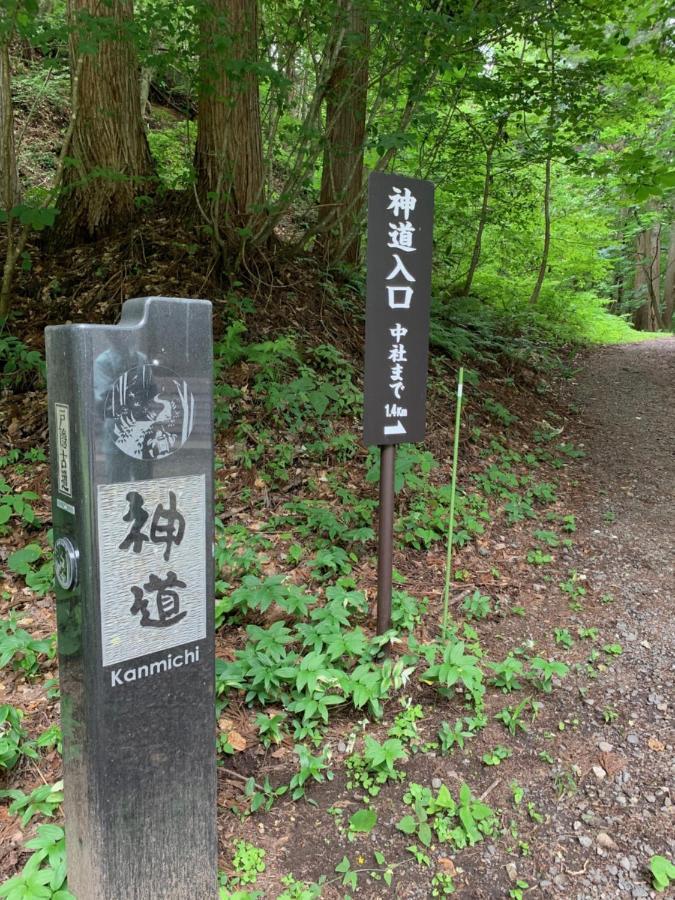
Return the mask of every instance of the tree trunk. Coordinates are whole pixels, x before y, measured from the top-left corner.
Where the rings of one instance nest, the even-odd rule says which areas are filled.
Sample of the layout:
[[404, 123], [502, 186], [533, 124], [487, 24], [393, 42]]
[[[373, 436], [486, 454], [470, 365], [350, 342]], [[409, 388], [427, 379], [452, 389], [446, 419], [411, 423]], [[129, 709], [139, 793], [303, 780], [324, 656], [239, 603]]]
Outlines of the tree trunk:
[[16, 160], [16, 152], [11, 85], [11, 66], [9, 54], [9, 42], [11, 35], [7, 34], [5, 40], [0, 45], [0, 209], [8, 214], [5, 225], [6, 235], [5, 258], [0, 286], [0, 323], [4, 322], [10, 311], [13, 276], [18, 256], [15, 239], [15, 223], [9, 212], [20, 202], [20, 188]]
[[366, 15], [358, 0], [341, 0], [340, 7], [346, 23], [346, 37], [327, 91], [325, 143], [320, 198], [319, 223], [323, 232], [319, 241], [319, 246], [327, 262], [345, 261], [354, 264], [358, 262], [360, 246], [360, 217], [361, 213], [368, 82], [369, 27]]
[[91, 26], [87, 22], [87, 17], [105, 20], [101, 24], [105, 34], [93, 53], [83, 53], [78, 79], [73, 83], [78, 95], [72, 99], [77, 115], [72, 140], [71, 155], [77, 163], [64, 171], [61, 211], [56, 224], [58, 240], [68, 241], [79, 235], [101, 237], [118, 225], [127, 224], [134, 214], [136, 196], [149, 191], [145, 179], [153, 175], [153, 166], [142, 119], [139, 100], [139, 67], [136, 52], [127, 29], [133, 18], [133, 0], [68, 0], [69, 17], [74, 26], [70, 42], [72, 72], [80, 56], [78, 31], [90, 38]]
[[239, 249], [260, 218], [264, 199], [264, 177], [258, 79], [254, 69], [258, 59], [258, 13], [257, 0], [209, 0], [200, 21], [200, 78], [198, 108], [198, 133], [195, 154], [196, 185], [198, 201], [219, 242]]
[[663, 328], [668, 331], [672, 330], [673, 322], [673, 315], [675, 307], [675, 223], [672, 223], [670, 227], [669, 246], [667, 258], [666, 269], [664, 277], [664, 305]]
[[650, 332], [657, 331], [663, 325], [660, 313], [660, 225], [653, 225], [640, 233], [637, 238], [636, 268], [635, 281], [635, 296], [644, 300], [633, 314], [633, 321], [636, 329]]
[[551, 215], [550, 211], [551, 189], [551, 170], [552, 164], [551, 155], [546, 158], [545, 175], [544, 212], [545, 227], [544, 232], [544, 245], [537, 280], [529, 300], [530, 304], [537, 304], [545, 277], [547, 269], [551, 238]]
[[480, 260], [483, 233], [487, 221], [489, 206], [489, 198], [492, 181], [492, 163], [495, 151], [503, 135], [506, 121], [500, 123], [498, 130], [492, 142], [487, 146], [485, 172], [482, 202], [477, 231], [474, 243], [471, 261], [464, 286], [463, 295], [468, 296], [471, 289], [474, 276]]
[[13, 109], [11, 87], [11, 68], [8, 42], [3, 42], [0, 46], [0, 157], [1, 174], [0, 179], [0, 209], [8, 212], [20, 201], [20, 190], [16, 159]]

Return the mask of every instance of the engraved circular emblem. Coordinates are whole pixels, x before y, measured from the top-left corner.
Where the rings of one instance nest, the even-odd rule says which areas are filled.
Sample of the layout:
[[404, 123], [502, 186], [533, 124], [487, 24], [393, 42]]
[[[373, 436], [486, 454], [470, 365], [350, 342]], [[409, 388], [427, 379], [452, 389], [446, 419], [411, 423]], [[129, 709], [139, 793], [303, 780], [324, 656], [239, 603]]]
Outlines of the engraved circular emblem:
[[194, 398], [186, 381], [168, 369], [160, 366], [145, 365], [129, 369], [117, 379], [108, 393], [105, 403], [105, 418], [113, 422], [113, 439], [116, 446], [127, 455], [137, 459], [152, 460], [161, 459], [180, 449], [190, 436], [194, 422]]
[[77, 571], [78, 553], [71, 541], [67, 538], [61, 537], [55, 542], [54, 549], [54, 572], [56, 580], [60, 587], [64, 590], [70, 590], [76, 585], [78, 573]]

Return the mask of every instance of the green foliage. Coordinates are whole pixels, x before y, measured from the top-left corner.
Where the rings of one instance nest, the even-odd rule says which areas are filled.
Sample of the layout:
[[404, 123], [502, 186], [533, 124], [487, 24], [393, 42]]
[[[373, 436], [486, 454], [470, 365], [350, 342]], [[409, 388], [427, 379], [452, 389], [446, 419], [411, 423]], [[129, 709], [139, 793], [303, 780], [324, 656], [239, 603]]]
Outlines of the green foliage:
[[265, 851], [243, 840], [238, 840], [235, 845], [235, 853], [232, 860], [232, 864], [235, 874], [231, 880], [233, 884], [252, 884], [256, 882], [258, 875], [265, 871]]
[[470, 720], [466, 719], [462, 720], [458, 719], [452, 727], [446, 722], [441, 723], [438, 736], [441, 753], [445, 755], [451, 753], [455, 746], [464, 749], [465, 741], [474, 737], [476, 732], [469, 725]]
[[460, 787], [458, 800], [454, 799], [446, 786], [442, 785], [435, 796], [429, 789], [412, 782], [403, 798], [405, 803], [412, 807], [411, 813], [404, 816], [397, 824], [397, 829], [409, 836], [414, 836], [426, 849], [431, 846], [434, 834], [440, 843], [451, 842], [457, 850], [480, 843], [485, 837], [495, 833], [497, 826], [497, 819], [491, 808], [473, 797], [468, 786], [464, 784]]
[[431, 886], [432, 888], [431, 897], [443, 897], [451, 895], [455, 892], [455, 887], [453, 879], [449, 873], [442, 872], [438, 872], [433, 875]]
[[65, 836], [62, 828], [51, 824], [39, 825], [36, 837], [25, 843], [26, 849], [35, 850], [19, 875], [13, 877], [0, 886], [0, 896], [12, 900], [37, 900], [42, 897], [48, 900], [76, 900], [67, 889], [66, 877]]
[[0, 332], [0, 389], [5, 389], [11, 391], [21, 391], [43, 387], [46, 376], [46, 368], [44, 359], [39, 351], [32, 349], [15, 336]]
[[277, 799], [287, 793], [289, 785], [282, 784], [275, 788], [272, 785], [267, 776], [261, 786], [257, 786], [255, 779], [252, 777], [246, 781], [244, 792], [246, 797], [250, 799], [250, 812], [254, 813], [262, 809], [266, 812], [269, 812]]
[[512, 751], [501, 745], [499, 745], [492, 750], [484, 754], [482, 758], [483, 763], [488, 766], [499, 766], [502, 761], [512, 756]]
[[61, 756], [63, 751], [63, 741], [61, 727], [58, 723], [54, 723], [46, 729], [42, 733], [38, 738], [35, 745], [39, 748], [51, 749], [54, 748]]
[[508, 426], [518, 420], [517, 416], [511, 414], [506, 407], [491, 397], [488, 396], [484, 398], [483, 405], [487, 412], [505, 426]]
[[527, 554], [527, 562], [534, 565], [544, 565], [553, 561], [553, 556], [540, 550], [539, 548], [531, 549]]
[[11, 798], [13, 802], [9, 806], [9, 815], [21, 815], [21, 825], [24, 829], [35, 815], [39, 815], [51, 818], [58, 810], [63, 801], [63, 781], [58, 781], [52, 785], [46, 784], [40, 786], [27, 795], [22, 790], [10, 790], [0, 791], [0, 798]]
[[[424, 490], [427, 485], [428, 477], [438, 464], [430, 452], [421, 450], [413, 444], [402, 444], [398, 449], [395, 462], [395, 492], [399, 493], [404, 490]], [[369, 454], [368, 465], [366, 473], [366, 482], [378, 483], [380, 476], [380, 454], [374, 447]]]
[[461, 606], [462, 609], [468, 619], [484, 619], [492, 612], [491, 597], [482, 594], [477, 588], [472, 594], [465, 598]]
[[37, 756], [33, 743], [27, 739], [26, 731], [22, 726], [23, 712], [8, 705], [0, 705], [0, 770], [7, 770], [14, 767], [23, 755], [36, 760]]
[[186, 189], [192, 185], [193, 179], [192, 161], [194, 150], [194, 142], [195, 128], [190, 135], [186, 123], [179, 122], [174, 125], [158, 130], [149, 130], [147, 134], [150, 150], [157, 167], [157, 174], [161, 184], [165, 189], [174, 190]]
[[652, 882], [654, 889], [658, 892], [665, 891], [675, 879], [675, 866], [667, 857], [656, 855], [650, 859], [649, 868], [652, 875]]
[[353, 753], [346, 760], [345, 764], [349, 773], [347, 787], [352, 788], [357, 784], [371, 796], [377, 796], [383, 784], [390, 780], [399, 780], [403, 777], [403, 773], [396, 769], [396, 762], [406, 760], [407, 756], [401, 740], [394, 738], [388, 738], [382, 744], [370, 735], [366, 735], [362, 753]]
[[532, 706], [532, 702], [530, 698], [526, 698], [516, 705], [503, 708], [500, 712], [494, 716], [497, 720], [502, 722], [512, 735], [515, 735], [518, 729], [527, 731], [527, 727], [523, 721], [523, 716], [528, 707]]
[[333, 773], [329, 768], [329, 762], [330, 754], [327, 748], [320, 754], [313, 757], [306, 747], [302, 745], [296, 745], [294, 749], [298, 758], [299, 768], [292, 778], [289, 785], [292, 799], [297, 800], [305, 796], [305, 789], [308, 782], [313, 781], [320, 783], [334, 778]]
[[485, 689], [483, 683], [483, 674], [478, 664], [478, 657], [465, 653], [466, 644], [452, 636], [446, 643], [444, 647], [435, 647], [432, 659], [440, 658], [438, 662], [432, 662], [424, 672], [421, 677], [424, 682], [435, 685], [441, 694], [448, 696], [452, 695], [459, 686], [468, 693], [478, 707], [481, 703]]
[[54, 636], [44, 639], [35, 639], [24, 629], [19, 626], [17, 614], [10, 612], [9, 619], [0, 619], [0, 669], [10, 664], [16, 670], [22, 671], [27, 678], [36, 677], [39, 673], [39, 657], [42, 656], [48, 659], [52, 659], [56, 652]]
[[273, 744], [280, 744], [284, 737], [285, 732], [283, 726], [286, 716], [282, 713], [269, 716], [259, 712], [256, 717], [256, 723], [261, 741], [264, 747], [269, 747]]
[[349, 829], [354, 832], [369, 834], [373, 829], [377, 822], [377, 812], [371, 808], [362, 808], [351, 815], [349, 821]]
[[8, 523], [13, 519], [19, 522], [34, 526], [40, 523], [33, 509], [32, 502], [38, 499], [38, 495], [32, 491], [14, 491], [4, 479], [0, 478], [0, 534], [5, 534], [9, 529]]
[[536, 657], [529, 661], [531, 670], [530, 676], [537, 687], [545, 693], [551, 693], [553, 685], [553, 677], [563, 678], [567, 675], [569, 668], [566, 664], [553, 660], [547, 660], [540, 657]]
[[49, 558], [43, 562], [43, 548], [36, 543], [30, 543], [10, 554], [7, 564], [9, 570], [24, 577], [27, 586], [38, 596], [43, 596], [53, 588], [53, 560]]
[[280, 879], [285, 888], [276, 900], [320, 900], [322, 889], [322, 884], [326, 881], [325, 876], [322, 876], [319, 882], [308, 884], [304, 882], [297, 881], [292, 875], [286, 875]]
[[421, 705], [417, 704], [413, 705], [409, 701], [404, 710], [396, 716], [394, 723], [388, 732], [388, 737], [395, 738], [413, 744], [419, 743], [419, 734], [416, 722], [422, 719], [424, 715]]
[[352, 890], [356, 891], [358, 884], [358, 872], [351, 869], [351, 864], [347, 856], [343, 856], [342, 860], [335, 866], [335, 872], [342, 876], [341, 881], [342, 886], [350, 888]]
[[505, 693], [521, 689], [522, 685], [517, 679], [523, 675], [523, 665], [521, 661], [511, 654], [501, 662], [493, 663], [488, 661], [487, 665], [494, 673], [494, 678], [490, 680], [490, 684], [501, 689]]
[[570, 649], [573, 645], [573, 639], [568, 629], [564, 628], [554, 628], [554, 638], [556, 643], [568, 649]]

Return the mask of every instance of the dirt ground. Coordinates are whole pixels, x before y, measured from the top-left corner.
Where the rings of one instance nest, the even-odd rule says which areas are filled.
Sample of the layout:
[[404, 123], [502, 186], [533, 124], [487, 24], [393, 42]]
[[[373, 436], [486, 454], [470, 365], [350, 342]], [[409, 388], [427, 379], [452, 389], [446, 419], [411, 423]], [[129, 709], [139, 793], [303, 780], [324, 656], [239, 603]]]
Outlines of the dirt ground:
[[[560, 502], [578, 521], [572, 549], [562, 554], [565, 570], [577, 572], [586, 591], [582, 610], [571, 613], [565, 597], [538, 581], [539, 572], [507, 567], [527, 550], [528, 534], [492, 534], [486, 545], [509, 587], [509, 575], [528, 609], [527, 618], [480, 635], [485, 646], [509, 645], [517, 634], [540, 645], [556, 626], [598, 628], [600, 646], [620, 644], [621, 654], [598, 664], [593, 679], [582, 668], [590, 648], [579, 641], [564, 659], [580, 663], [550, 697], [530, 734], [504, 738], [504, 730], [493, 721], [463, 752], [447, 757], [417, 753], [405, 767], [407, 781], [437, 787], [440, 780], [452, 788], [464, 779], [502, 815], [503, 837], [454, 854], [436, 854], [435, 870], [455, 873], [456, 897], [471, 900], [508, 897], [522, 879], [526, 897], [569, 897], [577, 900], [655, 897], [647, 867], [652, 854], [672, 856], [675, 850], [673, 671], [675, 662], [675, 623], [673, 619], [673, 515], [675, 407], [671, 399], [675, 376], [675, 340], [662, 340], [591, 350], [577, 360], [578, 374], [564, 388], [570, 412], [564, 434], [587, 454], [561, 482]], [[333, 866], [346, 854], [353, 868], [364, 867], [355, 896], [421, 898], [432, 896], [431, 873], [404, 855], [406, 841], [394, 825], [409, 809], [401, 804], [402, 785], [386, 785], [377, 801], [378, 826], [370, 836], [349, 844], [336, 830], [331, 808], [343, 808], [345, 817], [362, 805], [347, 794], [338, 763], [349, 751], [345, 735], [334, 734], [335, 781], [308, 791], [316, 807], [282, 804], [265, 817], [233, 825], [221, 818], [225, 846], [234, 832], [267, 849], [269, 867], [256, 885], [264, 897], [274, 897], [279, 875], [289, 871], [308, 881], [327, 875], [322, 897], [346, 897]], [[441, 720], [452, 720], [452, 714], [431, 691], [420, 688], [409, 695], [425, 709], [420, 733], [432, 739]], [[395, 865], [395, 879], [390, 889], [367, 878], [374, 849]], [[500, 742], [514, 749], [513, 757], [488, 771], [479, 757]], [[516, 810], [510, 789], [514, 780], [525, 789], [525, 802]], [[550, 646], [551, 653], [562, 659], [559, 647]], [[430, 553], [427, 563], [432, 569], [437, 562]], [[542, 751], [554, 764], [540, 758]]]
[[[455, 605], [474, 586], [508, 604], [522, 604], [524, 615], [493, 616], [477, 625], [488, 659], [501, 660], [517, 643], [568, 663], [571, 672], [543, 700], [541, 711], [527, 733], [509, 734], [493, 715], [521, 696], [488, 693], [489, 724], [464, 748], [444, 757], [435, 751], [410, 753], [405, 781], [386, 784], [375, 803], [379, 821], [373, 831], [350, 842], [343, 823], [364, 804], [357, 791], [347, 788], [344, 761], [364, 727], [357, 714], [338, 716], [326, 735], [335, 779], [308, 787], [310, 803], [280, 800], [268, 814], [241, 818], [234, 811], [245, 808], [242, 777], [286, 783], [295, 768], [291, 742], [271, 754], [252, 741], [246, 751], [228, 759], [220, 770], [219, 821], [221, 868], [230, 873], [234, 841], [243, 838], [266, 851], [266, 868], [251, 889], [272, 900], [280, 893], [285, 874], [311, 883], [324, 876], [323, 898], [431, 898], [433, 874], [452, 873], [458, 899], [519, 897], [617, 898], [654, 896], [647, 867], [652, 854], [675, 855], [673, 684], [675, 633], [673, 614], [673, 540], [675, 339], [590, 350], [576, 361], [576, 375], [560, 387], [564, 395], [555, 405], [561, 416], [561, 438], [585, 450], [585, 456], [548, 475], [558, 482], [556, 510], [577, 518], [572, 547], [556, 550], [549, 568], [526, 564], [533, 524], [508, 528], [496, 520], [483, 537], [458, 552], [455, 564], [471, 572], [471, 582], [455, 588]], [[435, 789], [445, 783], [455, 796], [463, 781], [498, 813], [501, 834], [456, 853], [442, 845], [431, 848], [431, 867], [419, 866], [405, 848], [411, 842], [395, 825], [409, 809], [401, 800], [411, 781]], [[408, 576], [407, 591], [431, 597], [429, 621], [437, 614], [445, 551], [437, 546], [428, 553], [398, 551], [396, 567]], [[0, 680], [0, 701], [23, 707], [32, 733], [40, 733], [57, 715], [39, 683], [27, 683], [5, 669]], [[421, 741], [434, 741], [440, 723], [466, 714], [460, 702], [442, 700], [429, 686], [413, 681], [404, 692], [425, 714], [418, 724]], [[27, 861], [21, 845], [31, 836], [34, 823], [23, 832], [4, 800], [0, 804], [0, 881]], [[60, 777], [60, 760], [54, 751], [12, 772], [5, 785], [27, 790]], [[521, 404], [514, 443], [526, 452], [548, 402], [514, 391], [510, 399]], [[36, 602], [18, 585], [10, 602], [43, 635], [55, 630], [51, 597]], [[345, 854], [359, 874], [357, 891], [345, 889], [335, 868]], [[575, 610], [558, 585], [573, 573], [585, 592]], [[254, 731], [249, 710], [234, 701], [228, 711], [246, 737]], [[382, 854], [394, 872], [391, 888], [373, 877], [375, 851]], [[480, 757], [498, 745], [506, 745], [513, 753], [497, 767], [483, 765]], [[382, 741], [400, 706], [391, 700], [382, 725], [368, 725], [368, 732]], [[553, 642], [554, 628], [567, 628], [575, 640], [566, 649]], [[43, 466], [34, 488], [48, 501], [47, 466]], [[598, 629], [591, 640], [578, 638], [578, 629]], [[514, 804], [513, 784], [523, 789], [523, 801]], [[421, 639], [433, 637], [432, 626], [423, 625]], [[56, 675], [56, 663], [44, 675]]]

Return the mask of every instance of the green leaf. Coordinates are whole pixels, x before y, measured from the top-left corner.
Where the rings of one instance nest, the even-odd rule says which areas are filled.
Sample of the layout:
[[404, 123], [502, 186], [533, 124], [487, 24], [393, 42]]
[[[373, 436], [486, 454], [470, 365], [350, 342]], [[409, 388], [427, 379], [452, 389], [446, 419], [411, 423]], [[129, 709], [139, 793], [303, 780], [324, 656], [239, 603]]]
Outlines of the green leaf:
[[425, 847], [430, 847], [432, 839], [432, 834], [431, 829], [428, 823], [424, 822], [419, 825], [418, 835], [419, 839]]
[[396, 828], [404, 833], [409, 835], [415, 833], [417, 828], [417, 820], [411, 815], [406, 815], [397, 823]]
[[675, 881], [675, 865], [668, 859], [660, 855], [654, 855], [650, 861], [650, 868], [653, 878], [653, 887], [658, 892], [662, 892], [670, 885], [671, 881]]
[[42, 548], [37, 544], [33, 543], [13, 552], [9, 557], [7, 561], [8, 568], [14, 573], [25, 575], [31, 571], [30, 564], [40, 559], [42, 552]]
[[357, 832], [370, 833], [375, 826], [377, 821], [377, 814], [375, 810], [367, 808], [359, 810], [350, 817], [349, 824], [351, 829]]

